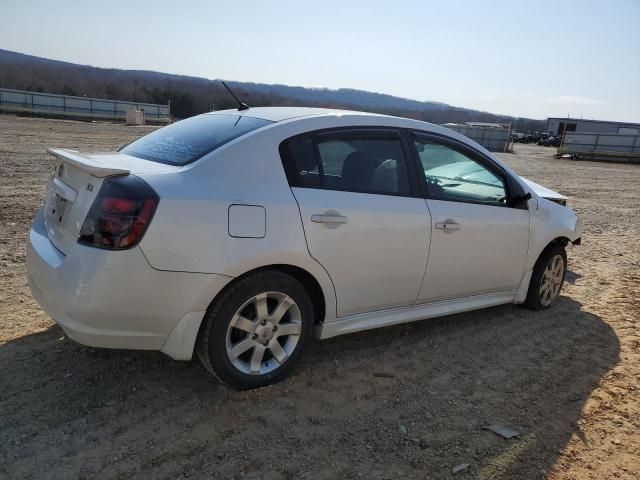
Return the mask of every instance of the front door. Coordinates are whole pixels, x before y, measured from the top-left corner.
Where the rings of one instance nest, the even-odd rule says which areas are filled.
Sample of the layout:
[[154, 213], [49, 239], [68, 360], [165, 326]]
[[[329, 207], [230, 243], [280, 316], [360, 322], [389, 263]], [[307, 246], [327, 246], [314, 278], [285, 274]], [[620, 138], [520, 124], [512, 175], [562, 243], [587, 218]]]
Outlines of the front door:
[[529, 240], [529, 213], [527, 209], [511, 207], [506, 179], [498, 170], [471, 152], [436, 140], [432, 137], [415, 135], [413, 141], [425, 173], [424, 179], [428, 193], [427, 203], [432, 217], [432, 231], [430, 253], [424, 281], [418, 299], [420, 303], [460, 298], [483, 294], [513, 292], [517, 289], [524, 272]]
[[353, 129], [302, 135], [288, 140], [281, 149], [292, 190], [298, 203], [310, 254], [326, 269], [333, 282], [336, 292], [338, 317], [413, 304], [417, 298], [426, 267], [430, 235], [430, 216], [423, 198], [418, 197], [415, 178], [410, 179], [407, 158], [400, 133], [392, 129]]

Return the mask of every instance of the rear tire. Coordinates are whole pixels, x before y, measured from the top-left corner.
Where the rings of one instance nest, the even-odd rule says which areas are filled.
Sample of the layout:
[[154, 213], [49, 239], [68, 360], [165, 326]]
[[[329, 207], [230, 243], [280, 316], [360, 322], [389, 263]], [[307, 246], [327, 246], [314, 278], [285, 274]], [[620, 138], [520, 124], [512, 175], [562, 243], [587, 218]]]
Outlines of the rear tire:
[[196, 352], [206, 369], [224, 383], [241, 390], [261, 387], [282, 381], [296, 365], [312, 334], [314, 319], [313, 305], [307, 292], [300, 282], [289, 275], [278, 271], [264, 271], [240, 279], [224, 291], [207, 312], [197, 341]]
[[557, 301], [564, 282], [567, 269], [567, 258], [565, 248], [559, 244], [555, 244], [546, 248], [540, 256], [534, 267], [527, 295], [524, 306], [533, 310], [541, 310], [551, 308]]

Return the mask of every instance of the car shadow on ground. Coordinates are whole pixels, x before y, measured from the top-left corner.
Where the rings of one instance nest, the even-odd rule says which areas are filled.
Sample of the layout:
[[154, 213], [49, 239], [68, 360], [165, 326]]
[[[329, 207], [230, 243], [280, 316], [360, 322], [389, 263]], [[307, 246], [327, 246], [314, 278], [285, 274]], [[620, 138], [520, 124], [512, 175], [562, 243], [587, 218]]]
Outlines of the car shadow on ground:
[[575, 285], [578, 280], [583, 276], [578, 273], [570, 270], [567, 270], [565, 278], [565, 282], [571, 284], [571, 285]]
[[[314, 343], [292, 376], [280, 385], [239, 393], [214, 382], [197, 362], [175, 362], [159, 353], [103, 350], [80, 346], [65, 338], [58, 326], [0, 345], [0, 430], [2, 437], [0, 476], [62, 478], [165, 477], [194, 476], [234, 478], [243, 473], [261, 478], [295, 478], [306, 472], [310, 478], [348, 478], [361, 473], [366, 478], [448, 478], [453, 466], [468, 462], [469, 466], [455, 478], [539, 478], [553, 466], [561, 450], [574, 434], [587, 443], [577, 423], [585, 403], [601, 379], [619, 360], [619, 340], [607, 323], [564, 296], [553, 309], [537, 313], [511, 305], [376, 330]], [[519, 431], [519, 437], [507, 440], [481, 428], [488, 424], [501, 424]]]

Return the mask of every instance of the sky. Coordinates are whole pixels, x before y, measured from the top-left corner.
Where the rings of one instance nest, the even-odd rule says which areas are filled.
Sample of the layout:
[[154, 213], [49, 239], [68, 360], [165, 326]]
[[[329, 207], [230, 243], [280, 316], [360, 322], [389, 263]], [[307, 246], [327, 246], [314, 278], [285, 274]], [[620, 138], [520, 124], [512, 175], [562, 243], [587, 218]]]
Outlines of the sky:
[[569, 115], [578, 118], [640, 122], [640, 0], [520, 0], [378, 1], [318, 0], [314, 2], [296, 1], [232, 1], [144, 0], [72, 1], [0, 0], [0, 48], [60, 60], [103, 67], [150, 70], [209, 78], [315, 87], [360, 89], [521, 117], [540, 118]]

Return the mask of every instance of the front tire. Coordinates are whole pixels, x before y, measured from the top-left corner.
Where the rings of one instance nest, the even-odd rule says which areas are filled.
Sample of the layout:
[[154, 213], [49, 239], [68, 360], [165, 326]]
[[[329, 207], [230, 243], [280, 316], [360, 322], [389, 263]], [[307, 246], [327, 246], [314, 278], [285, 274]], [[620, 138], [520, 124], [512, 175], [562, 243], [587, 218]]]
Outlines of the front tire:
[[524, 303], [525, 307], [535, 310], [541, 310], [551, 308], [557, 301], [564, 282], [567, 269], [567, 258], [565, 249], [562, 245], [554, 244], [546, 249], [541, 255], [534, 267], [526, 299]]
[[313, 307], [309, 295], [301, 283], [289, 275], [278, 271], [264, 271], [242, 278], [223, 292], [207, 312], [197, 342], [196, 351], [205, 368], [223, 382], [237, 389], [247, 389], [265, 386], [281, 381], [291, 372], [309, 341], [312, 334], [314, 320]]

